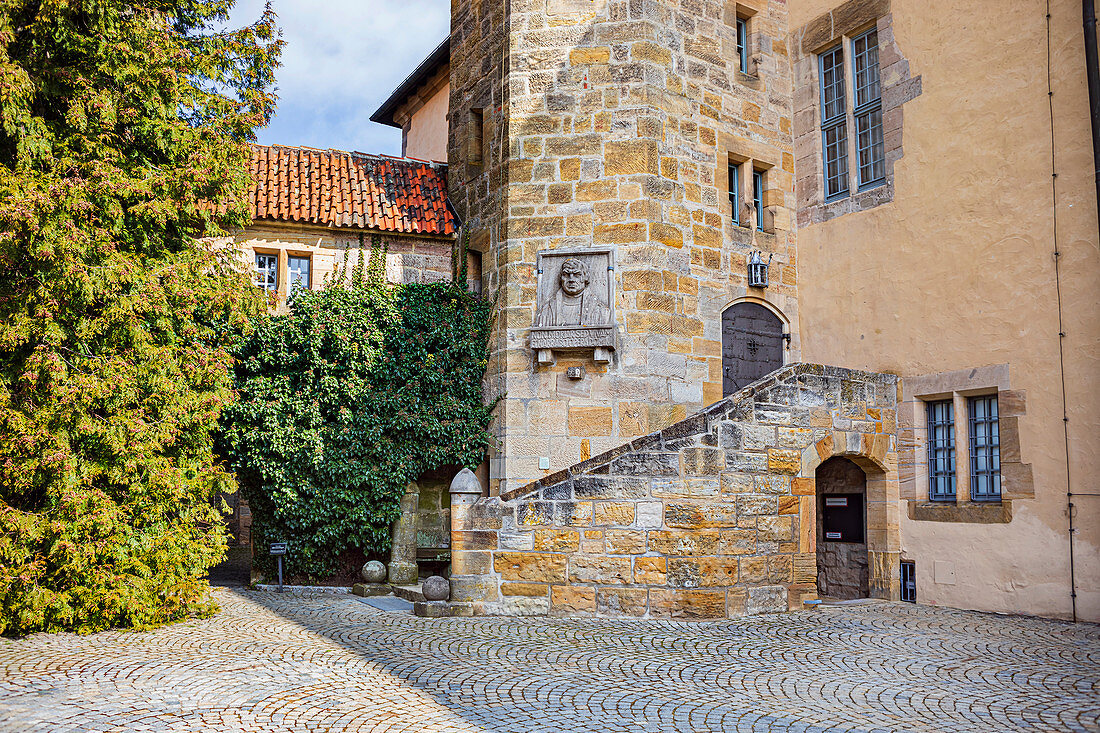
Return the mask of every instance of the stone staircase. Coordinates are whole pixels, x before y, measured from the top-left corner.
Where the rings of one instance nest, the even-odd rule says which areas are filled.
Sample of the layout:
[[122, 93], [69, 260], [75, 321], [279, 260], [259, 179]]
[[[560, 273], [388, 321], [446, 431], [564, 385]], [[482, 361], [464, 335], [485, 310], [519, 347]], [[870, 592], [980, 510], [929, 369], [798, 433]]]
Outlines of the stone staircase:
[[893, 376], [800, 362], [785, 367], [680, 422], [497, 497], [452, 501], [451, 615], [526, 614], [622, 616], [686, 619], [716, 618], [801, 608], [804, 601], [816, 599], [816, 466], [833, 456], [845, 456], [867, 473], [867, 528], [871, 596], [897, 598], [898, 572], [896, 441], [897, 379]]

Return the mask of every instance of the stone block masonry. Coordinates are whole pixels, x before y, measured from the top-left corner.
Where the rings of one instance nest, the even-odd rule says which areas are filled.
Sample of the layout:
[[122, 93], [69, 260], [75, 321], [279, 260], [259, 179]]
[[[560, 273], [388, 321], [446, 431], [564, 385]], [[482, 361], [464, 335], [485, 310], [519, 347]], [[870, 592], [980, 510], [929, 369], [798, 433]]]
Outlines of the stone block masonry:
[[[449, 181], [452, 202], [484, 252], [485, 285], [501, 299], [486, 374], [486, 399], [497, 401], [489, 493], [502, 494], [639, 436], [668, 426], [722, 398], [722, 311], [742, 299], [764, 301], [782, 317], [792, 336], [787, 361], [799, 360], [790, 59], [786, 48], [787, 4], [776, 0], [736, 3], [713, 0], [528, 0], [503, 3], [457, 0], [452, 5], [451, 135]], [[613, 254], [614, 356], [577, 348], [553, 354], [530, 345], [538, 304], [539, 253], [602, 248]], [[753, 248], [772, 256], [772, 283], [767, 290], [748, 288], [745, 262]], [[737, 17], [749, 17], [752, 75], [737, 69]], [[752, 204], [753, 172], [762, 176], [763, 228], [752, 227], [755, 217], [734, 217]], [[740, 200], [730, 202], [729, 164], [738, 164]], [[579, 379], [566, 376], [576, 366], [585, 370]], [[469, 156], [472, 140], [483, 154]]]
[[456, 613], [522, 615], [533, 614], [700, 619], [785, 611], [817, 597], [815, 469], [832, 456], [847, 456], [867, 473], [867, 522], [870, 595], [881, 598], [898, 597], [896, 413], [898, 385], [894, 376], [809, 364], [794, 364], [780, 370], [688, 418], [500, 496], [482, 498], [452, 515], [452, 603]]

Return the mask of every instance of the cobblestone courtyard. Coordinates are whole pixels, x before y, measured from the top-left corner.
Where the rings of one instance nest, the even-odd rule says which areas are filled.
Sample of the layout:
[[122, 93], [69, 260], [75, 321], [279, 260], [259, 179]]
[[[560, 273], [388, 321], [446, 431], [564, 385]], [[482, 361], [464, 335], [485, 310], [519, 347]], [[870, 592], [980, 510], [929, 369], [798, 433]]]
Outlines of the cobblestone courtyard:
[[497, 618], [430, 620], [379, 610], [352, 596], [306, 596], [218, 589], [223, 611], [214, 618], [183, 623], [148, 633], [107, 632], [91, 636], [47, 635], [0, 643], [0, 731], [627, 731], [1100, 730], [1100, 628], [1034, 619], [1002, 617], [900, 604], [875, 603], [715, 623]]

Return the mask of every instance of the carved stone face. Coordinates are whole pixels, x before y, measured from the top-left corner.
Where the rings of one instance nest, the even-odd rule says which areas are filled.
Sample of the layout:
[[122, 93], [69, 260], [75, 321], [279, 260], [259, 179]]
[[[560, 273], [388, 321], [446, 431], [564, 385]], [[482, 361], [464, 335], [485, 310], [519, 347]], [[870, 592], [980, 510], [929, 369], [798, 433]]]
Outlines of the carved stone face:
[[589, 281], [588, 275], [586, 269], [583, 264], [578, 260], [572, 258], [563, 263], [560, 273], [560, 278], [561, 288], [564, 293], [570, 296], [576, 296], [583, 292]]

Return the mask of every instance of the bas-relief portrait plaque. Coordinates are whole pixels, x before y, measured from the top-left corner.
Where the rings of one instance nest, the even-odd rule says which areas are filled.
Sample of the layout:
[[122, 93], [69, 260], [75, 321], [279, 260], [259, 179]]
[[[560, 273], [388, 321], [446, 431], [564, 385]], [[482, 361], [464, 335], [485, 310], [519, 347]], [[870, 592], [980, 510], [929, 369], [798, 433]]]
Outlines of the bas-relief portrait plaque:
[[592, 350], [595, 362], [610, 362], [610, 353], [615, 347], [614, 302], [614, 283], [612, 253], [610, 248], [589, 248], [581, 250], [552, 250], [540, 252], [537, 258], [538, 277], [535, 321], [531, 331], [531, 346], [537, 353], [538, 363], [554, 363], [553, 350]]

